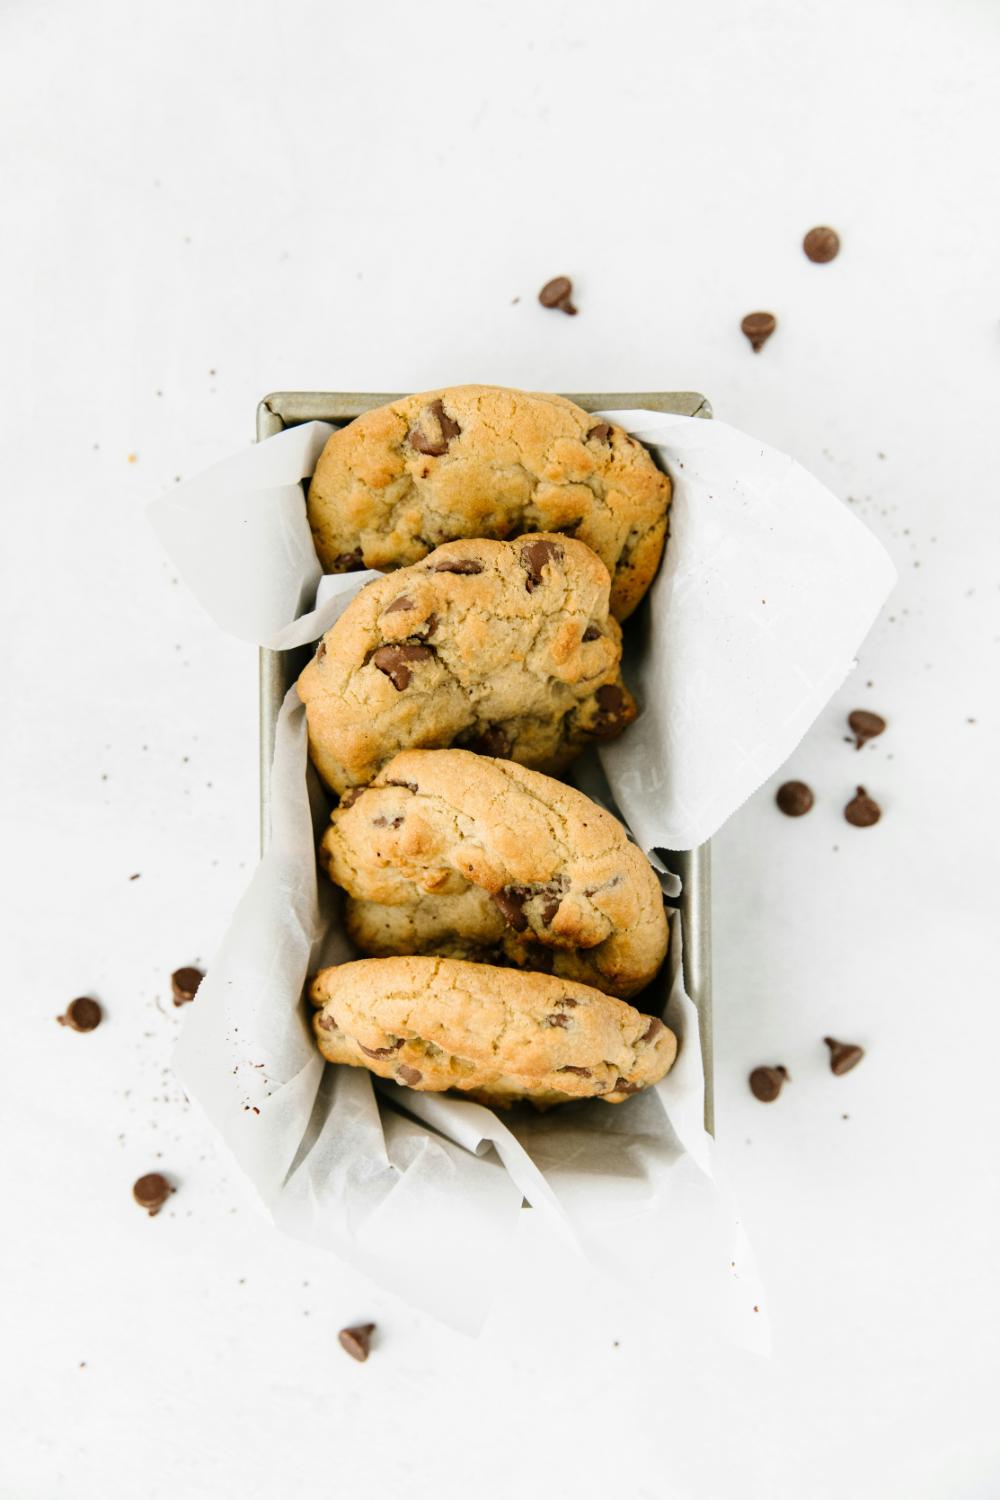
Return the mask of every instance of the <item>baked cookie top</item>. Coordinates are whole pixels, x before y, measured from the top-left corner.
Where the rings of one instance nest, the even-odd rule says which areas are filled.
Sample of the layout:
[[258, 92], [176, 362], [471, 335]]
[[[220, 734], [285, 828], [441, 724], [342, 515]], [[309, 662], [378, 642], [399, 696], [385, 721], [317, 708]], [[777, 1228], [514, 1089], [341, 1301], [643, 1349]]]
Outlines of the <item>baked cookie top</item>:
[[675, 1035], [658, 1020], [589, 987], [553, 977], [440, 958], [398, 957], [360, 960], [320, 971], [311, 985], [311, 999], [320, 1009], [313, 1021], [319, 1048], [327, 1060], [365, 1067], [380, 1076], [424, 1091], [458, 1090], [486, 1102], [504, 1104], [523, 1097], [544, 1105], [593, 1096], [615, 1104], [666, 1075], [678, 1050]]
[[393, 758], [369, 786], [335, 810], [320, 845], [320, 860], [332, 879], [349, 893], [348, 931], [365, 953], [434, 953], [491, 958], [577, 980], [621, 997], [633, 995], [652, 979], [665, 958], [668, 931], [660, 885], [648, 860], [613, 816], [576, 789], [520, 765], [454, 749], [404, 751]]
[[446, 544], [415, 565], [371, 582], [364, 587], [325, 636], [299, 679], [298, 690], [307, 712], [310, 752], [322, 777], [339, 793], [366, 783], [402, 748], [450, 746], [455, 740], [483, 752], [549, 770], [563, 769], [587, 742], [616, 735], [635, 717], [636, 707], [620, 678], [621, 630], [608, 611], [609, 578], [602, 561], [583, 543], [563, 536], [537, 535], [510, 542], [476, 539]]
[[469, 537], [507, 538], [530, 532], [566, 532], [586, 543], [599, 555], [612, 576], [611, 611], [621, 621], [634, 610], [656, 573], [664, 546], [671, 485], [643, 445], [616, 426], [595, 418], [561, 396], [481, 385], [464, 385], [407, 397], [361, 416], [329, 437], [308, 489], [308, 515], [321, 565], [327, 573], [366, 567], [385, 571], [414, 563], [443, 542]]

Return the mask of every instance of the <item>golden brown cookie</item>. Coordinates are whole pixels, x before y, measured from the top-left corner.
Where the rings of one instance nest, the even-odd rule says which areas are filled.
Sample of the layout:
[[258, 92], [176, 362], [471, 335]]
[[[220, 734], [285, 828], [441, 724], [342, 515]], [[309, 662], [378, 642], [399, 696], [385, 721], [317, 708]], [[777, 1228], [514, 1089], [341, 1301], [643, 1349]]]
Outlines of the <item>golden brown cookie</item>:
[[365, 784], [402, 748], [461, 745], [552, 772], [564, 768], [588, 742], [617, 735], [635, 717], [636, 705], [620, 680], [621, 630], [608, 611], [608, 571], [588, 546], [567, 537], [538, 535], [507, 542], [477, 539], [445, 544], [419, 563], [368, 583], [327, 633], [297, 683], [308, 719], [310, 753], [321, 775], [338, 793]]
[[334, 811], [320, 846], [320, 860], [332, 879], [348, 892], [347, 929], [359, 950], [370, 955], [439, 954], [549, 972], [627, 999], [653, 979], [666, 953], [668, 931], [659, 882], [649, 862], [616, 819], [576, 789], [525, 767], [456, 749], [405, 751], [393, 758], [366, 789]]
[[361, 960], [320, 971], [311, 985], [311, 999], [320, 1009], [313, 1023], [320, 1050], [329, 1061], [364, 1067], [381, 1076], [421, 1091], [457, 1090], [485, 1103], [505, 1105], [522, 1098], [543, 1106], [593, 1096], [615, 1104], [664, 1077], [676, 1057], [676, 1037], [662, 1022], [596, 990], [555, 977], [440, 958], [400, 957]]
[[650, 585], [662, 557], [672, 485], [642, 445], [618, 427], [595, 418], [562, 396], [469, 384], [411, 396], [365, 414], [331, 436], [320, 457], [308, 493], [308, 514], [323, 571], [336, 573], [363, 567], [388, 570], [414, 563], [445, 541], [478, 536], [504, 539], [531, 532], [561, 532], [574, 535], [598, 553], [612, 577], [611, 612], [621, 621], [632, 612]]

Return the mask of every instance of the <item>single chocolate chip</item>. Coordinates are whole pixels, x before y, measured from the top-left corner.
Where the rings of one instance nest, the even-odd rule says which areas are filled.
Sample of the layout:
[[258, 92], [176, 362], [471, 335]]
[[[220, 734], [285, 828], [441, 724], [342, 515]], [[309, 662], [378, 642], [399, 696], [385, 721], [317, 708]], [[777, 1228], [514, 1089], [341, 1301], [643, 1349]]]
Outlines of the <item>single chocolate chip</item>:
[[414, 603], [412, 599], [404, 594], [398, 597], [388, 606], [384, 612], [386, 614], [413, 609]]
[[400, 780], [386, 779], [383, 785], [402, 788], [406, 789], [415, 794], [420, 790], [417, 784]]
[[422, 1081], [422, 1072], [405, 1064], [400, 1064], [397, 1070], [397, 1076], [403, 1080], [407, 1085], [414, 1086]]
[[774, 314], [760, 311], [747, 314], [741, 321], [741, 330], [749, 341], [753, 352], [759, 352], [778, 326]]
[[884, 732], [887, 726], [885, 719], [875, 713], [865, 710], [854, 710], [848, 716], [848, 723], [856, 739], [856, 747], [859, 751], [867, 741], [880, 735]]
[[577, 311], [571, 300], [572, 292], [572, 283], [568, 277], [561, 276], [552, 279], [546, 283], [538, 294], [540, 303], [547, 308], [555, 308], [561, 310], [570, 315], [575, 315]]
[[314, 656], [315, 662], [321, 662], [325, 657], [327, 651], [327, 647], [325, 639], [322, 639], [317, 646]]
[[599, 711], [599, 716], [593, 725], [590, 732], [600, 738], [612, 736], [618, 732], [619, 723], [625, 702], [625, 693], [619, 685], [607, 684], [596, 690], [596, 699]]
[[542, 582], [542, 570], [548, 563], [561, 560], [564, 556], [563, 549], [557, 544], [539, 539], [530, 543], [521, 549], [521, 561], [527, 571], [526, 589], [530, 593]]
[[647, 1028], [640, 1040], [643, 1042], [652, 1042], [665, 1028], [663, 1022], [656, 1018], [656, 1017], [651, 1018]]
[[849, 1071], [857, 1065], [864, 1057], [864, 1049], [858, 1045], [839, 1042], [830, 1036], [823, 1039], [830, 1050], [830, 1066], [833, 1073], [839, 1076]]
[[462, 430], [459, 424], [445, 413], [442, 400], [438, 399], [430, 403], [424, 416], [429, 417], [437, 424], [439, 436], [435, 438], [429, 436], [419, 427], [415, 427], [408, 432], [407, 441], [416, 451], [428, 456], [441, 456], [448, 450], [451, 440], [460, 435]]
[[466, 742], [465, 748], [475, 753], [497, 758], [506, 758], [509, 754], [510, 742], [506, 734], [499, 725], [488, 725], [479, 736]]
[[828, 263], [836, 257], [840, 248], [839, 235], [829, 226], [819, 226], [810, 230], [805, 236], [803, 242], [803, 249], [809, 260], [815, 263]]
[[462, 575], [478, 575], [484, 571], [484, 563], [473, 559], [446, 559], [433, 565], [429, 570], [436, 573], [446, 573]]
[[799, 817], [809, 812], [814, 804], [814, 794], [808, 785], [800, 781], [790, 781], [783, 784], [778, 788], [775, 799], [778, 807], [788, 817]]
[[561, 902], [561, 896], [554, 896], [547, 900], [541, 910], [541, 919], [544, 925], [549, 926], [558, 912]]
[[373, 654], [371, 659], [376, 668], [389, 677], [397, 691], [403, 691], [409, 684], [412, 676], [408, 663], [429, 659], [434, 656], [433, 649], [425, 645], [403, 643], [388, 645], [378, 648]]
[[382, 814], [372, 820], [373, 826], [383, 828], [387, 827], [394, 830], [401, 826], [404, 821], [403, 816], [398, 816], [390, 820]]
[[358, 1043], [360, 1050], [367, 1056], [374, 1059], [384, 1058], [390, 1056], [404, 1045], [403, 1039], [399, 1039], [391, 1045], [383, 1048], [370, 1049]]
[[319, 1016], [317, 1024], [320, 1028], [326, 1031], [331, 1032], [339, 1029], [334, 1019], [324, 1014]]
[[368, 1357], [370, 1348], [371, 1336], [377, 1326], [373, 1323], [341, 1329], [338, 1334], [338, 1339], [342, 1348], [353, 1358], [359, 1362], [364, 1362]]
[[592, 1075], [590, 1070], [584, 1067], [572, 1065], [564, 1065], [557, 1070], [560, 1072], [569, 1072], [584, 1077], [590, 1078]]
[[79, 997], [70, 1002], [64, 1014], [56, 1018], [58, 1023], [78, 1032], [90, 1032], [97, 1028], [102, 1018], [102, 1012], [99, 1002], [89, 997]]
[[425, 638], [430, 638], [434, 636], [439, 622], [439, 618], [437, 614], [432, 612], [422, 624], [412, 632], [418, 635], [423, 634]]
[[765, 1066], [755, 1068], [749, 1075], [749, 1084], [754, 1097], [763, 1102], [773, 1102], [779, 1095], [784, 1082], [789, 1081], [789, 1076], [786, 1069], [781, 1065], [773, 1067]]
[[151, 1217], [157, 1214], [166, 1202], [173, 1190], [163, 1174], [155, 1172], [140, 1177], [133, 1185], [133, 1196], [137, 1204], [148, 1211]]
[[863, 787], [859, 786], [856, 791], [856, 796], [844, 807], [844, 815], [849, 824], [858, 827], [871, 827], [881, 819], [881, 807], [868, 795]]
[[366, 789], [365, 787], [352, 787], [343, 793], [338, 804], [338, 810], [345, 810], [353, 805], [360, 797]]
[[188, 966], [180, 968], [171, 975], [171, 981], [174, 1006], [180, 1006], [193, 1000], [205, 975], [198, 968]]
[[601, 637], [602, 633], [596, 626], [590, 625], [584, 631], [582, 639], [584, 643], [589, 643]]
[[363, 570], [365, 566], [362, 549], [358, 547], [351, 552], [338, 555], [333, 561], [331, 568], [331, 572], [346, 572]]
[[609, 440], [613, 430], [610, 424], [601, 422], [590, 428], [586, 434], [586, 441], [594, 440], [603, 442]]
[[528, 919], [524, 914], [522, 908], [528, 894], [523, 888], [508, 886], [493, 894], [491, 898], [504, 917], [506, 921], [515, 931], [522, 932], [528, 928]]
[[568, 1029], [570, 1025], [570, 1019], [566, 1015], [558, 1014], [551, 1014], [546, 1017], [546, 1024], [550, 1027], [556, 1027]]

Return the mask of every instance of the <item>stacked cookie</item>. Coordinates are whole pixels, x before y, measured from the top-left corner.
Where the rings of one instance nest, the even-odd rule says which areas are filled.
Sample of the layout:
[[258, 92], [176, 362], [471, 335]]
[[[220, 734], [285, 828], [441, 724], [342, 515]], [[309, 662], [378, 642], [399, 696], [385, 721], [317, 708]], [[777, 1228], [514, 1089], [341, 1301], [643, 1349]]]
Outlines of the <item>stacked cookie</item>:
[[323, 971], [312, 983], [316, 1034], [322, 1054], [420, 1090], [453, 1090], [494, 1105], [524, 1098], [542, 1106], [588, 1096], [616, 1104], [666, 1074], [676, 1054], [676, 1038], [661, 1022], [627, 1004], [654, 977], [666, 954], [667, 926], [657, 876], [614, 817], [556, 777], [587, 744], [622, 733], [638, 712], [621, 676], [621, 621], [635, 608], [655, 574], [664, 544], [670, 485], [641, 444], [562, 398], [471, 385], [412, 397], [364, 416], [330, 437], [309, 488], [308, 507], [318, 554], [327, 571], [388, 570], [360, 592], [322, 641], [299, 681], [313, 763], [339, 800], [321, 844], [320, 863], [346, 894], [347, 931], [365, 959]]

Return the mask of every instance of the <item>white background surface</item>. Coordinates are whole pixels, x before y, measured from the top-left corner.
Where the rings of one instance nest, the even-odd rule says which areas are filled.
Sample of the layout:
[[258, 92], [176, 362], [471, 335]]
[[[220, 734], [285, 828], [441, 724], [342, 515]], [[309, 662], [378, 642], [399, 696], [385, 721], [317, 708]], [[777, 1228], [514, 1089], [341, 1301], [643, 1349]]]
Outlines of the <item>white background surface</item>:
[[[996, 991], [998, 532], [996, 425], [1000, 340], [997, 276], [1000, 13], [991, 3], [568, 4], [105, 4], [8, 3], [1, 12], [3, 546], [5, 1002], [0, 1493], [12, 1497], [192, 1497], [360, 1494], [690, 1497], [985, 1497], [1000, 1494], [997, 1422]], [[217, 633], [175, 582], [142, 517], [146, 499], [251, 437], [256, 399], [272, 388], [414, 389], [473, 379], [557, 389], [700, 388], [724, 418], [791, 452], [854, 505], [892, 551], [902, 580], [853, 677], [785, 769], [815, 785], [817, 809], [797, 823], [780, 817], [766, 786], [715, 841], [718, 1138], [760, 1258], [777, 1345], [773, 1361], [674, 1340], [657, 1316], [657, 1265], [640, 1288], [614, 1288], [532, 1257], [531, 1231], [478, 1343], [435, 1326], [327, 1258], [272, 1231], [170, 1079], [170, 969], [210, 955], [256, 856], [255, 655]], [[129, 1200], [133, 1177], [159, 1166], [180, 1184], [168, 1210], [150, 1221]], [[58, 1028], [52, 1019], [76, 993], [98, 995], [108, 1019], [91, 1037]], [[857, 705], [885, 713], [890, 731], [859, 754], [842, 741], [844, 713]], [[745, 1075], [758, 1062], [784, 1062], [794, 1081], [771, 1108], [750, 1098]], [[379, 1347], [362, 1368], [338, 1350], [336, 1328], [363, 1318], [380, 1323]], [[845, 248], [832, 266], [809, 265], [798, 246], [812, 223], [836, 225]], [[839, 811], [860, 780], [886, 809], [875, 830], [849, 829]], [[820, 1038], [829, 1030], [869, 1049], [859, 1070], [834, 1080]], [[570, 320], [534, 302], [543, 280], [572, 274], [581, 315]], [[740, 316], [763, 306], [779, 315], [779, 331], [758, 357], [739, 335]]]

